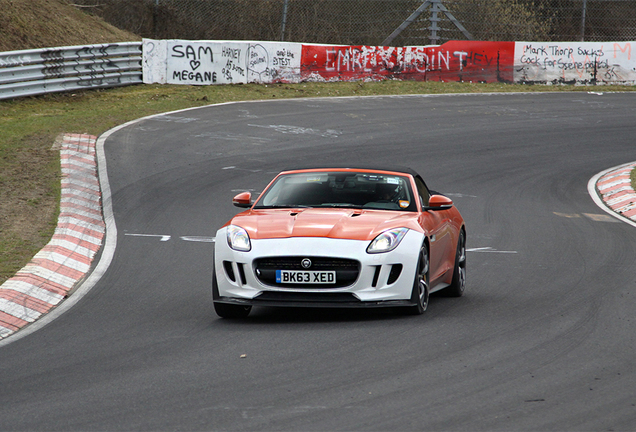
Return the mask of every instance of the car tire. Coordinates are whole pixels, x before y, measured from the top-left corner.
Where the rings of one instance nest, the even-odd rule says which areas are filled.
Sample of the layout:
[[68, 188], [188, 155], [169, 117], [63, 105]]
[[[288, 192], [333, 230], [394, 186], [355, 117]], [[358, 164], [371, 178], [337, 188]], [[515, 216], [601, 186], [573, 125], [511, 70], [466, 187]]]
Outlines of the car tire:
[[409, 312], [413, 315], [421, 315], [426, 311], [429, 301], [429, 272], [430, 264], [428, 248], [427, 244], [423, 244], [420, 250], [418, 262], [412, 292], [411, 300], [414, 306], [409, 307]]
[[213, 272], [213, 278], [212, 282], [213, 292], [214, 308], [217, 315], [222, 318], [231, 319], [245, 318], [251, 313], [252, 306], [237, 305], [222, 303], [216, 301], [219, 297], [218, 284], [215, 270]]
[[461, 229], [458, 242], [452, 281], [448, 287], [441, 292], [448, 297], [461, 297], [465, 291], [466, 281], [466, 237], [465, 232]]

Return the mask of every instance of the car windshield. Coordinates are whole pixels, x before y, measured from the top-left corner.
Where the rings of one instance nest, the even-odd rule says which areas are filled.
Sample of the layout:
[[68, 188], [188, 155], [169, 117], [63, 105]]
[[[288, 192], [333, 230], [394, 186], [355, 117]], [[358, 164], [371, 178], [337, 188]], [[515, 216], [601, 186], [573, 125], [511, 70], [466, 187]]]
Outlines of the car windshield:
[[407, 176], [379, 173], [355, 172], [313, 172], [309, 173], [297, 173], [281, 175], [259, 198], [254, 207], [255, 209], [274, 208], [334, 207], [388, 210], [417, 211], [416, 204], [414, 200], [410, 182]]

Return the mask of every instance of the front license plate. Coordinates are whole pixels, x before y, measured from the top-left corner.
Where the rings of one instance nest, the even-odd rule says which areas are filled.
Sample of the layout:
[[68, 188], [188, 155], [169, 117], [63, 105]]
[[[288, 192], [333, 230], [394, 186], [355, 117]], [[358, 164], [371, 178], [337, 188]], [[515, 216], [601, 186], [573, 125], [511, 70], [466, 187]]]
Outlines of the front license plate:
[[336, 280], [336, 271], [300, 271], [276, 270], [276, 283], [286, 283], [309, 284], [335, 284]]

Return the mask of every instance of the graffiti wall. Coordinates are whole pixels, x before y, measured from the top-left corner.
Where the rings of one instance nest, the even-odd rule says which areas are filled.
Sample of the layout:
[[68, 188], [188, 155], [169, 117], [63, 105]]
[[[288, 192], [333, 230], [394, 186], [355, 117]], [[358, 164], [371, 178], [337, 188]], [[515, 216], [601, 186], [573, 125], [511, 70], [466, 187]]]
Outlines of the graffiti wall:
[[513, 79], [513, 58], [514, 42], [509, 42], [452, 41], [450, 41], [440, 46], [429, 46], [424, 59], [428, 63], [426, 81], [454, 81], [477, 82], [504, 82], [511, 83]]
[[367, 79], [372, 80], [378, 80], [395, 77], [399, 74], [400, 70], [403, 52], [402, 48], [389, 47], [357, 46], [313, 45], [302, 45], [301, 79], [312, 81], [350, 81]]
[[604, 83], [619, 84], [634, 84], [636, 80], [636, 52], [632, 53], [632, 47], [636, 48], [636, 42], [558, 42], [552, 43], [530, 42], [515, 42], [514, 81], [521, 83], [586, 84], [600, 84]]
[[319, 81], [345, 81], [394, 79], [428, 81], [444, 81], [567, 84], [636, 84], [636, 62], [632, 55], [632, 46], [635, 42], [573, 42], [569, 43], [450, 41], [442, 45], [398, 47], [322, 45], [276, 42], [154, 40], [145, 39], [143, 43], [144, 83], [160, 83], [202, 85], [214, 84]]
[[359, 46], [303, 45], [301, 67], [301, 80], [346, 81], [368, 79], [391, 79], [459, 81], [500, 82], [513, 82], [513, 42], [494, 42], [452, 41], [439, 46], [383, 47]]
[[186, 84], [193, 85], [226, 84], [256, 82], [260, 83], [281, 82], [298, 82], [301, 56], [301, 45], [288, 43], [228, 41], [196, 41], [174, 40], [158, 41], [144, 38], [144, 83]]

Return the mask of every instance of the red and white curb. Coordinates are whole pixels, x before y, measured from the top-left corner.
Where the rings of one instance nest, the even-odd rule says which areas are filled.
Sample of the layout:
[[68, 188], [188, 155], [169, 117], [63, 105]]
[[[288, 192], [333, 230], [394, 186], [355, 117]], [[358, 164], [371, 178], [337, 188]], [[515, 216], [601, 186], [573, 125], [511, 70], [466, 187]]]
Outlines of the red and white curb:
[[588, 191], [597, 204], [606, 211], [611, 214], [626, 222], [636, 226], [636, 193], [631, 185], [631, 173], [636, 167], [636, 162], [631, 163], [608, 169], [598, 174], [592, 178], [588, 184]]
[[61, 166], [62, 173], [60, 211], [57, 227], [51, 240], [28, 264], [0, 286], [0, 339], [5, 338], [48, 312], [67, 297], [78, 281], [82, 280], [90, 269], [93, 258], [101, 246], [105, 231], [105, 224], [103, 220], [101, 195], [97, 172], [96, 155], [96, 136], [65, 133], [57, 142], [60, 146]]

